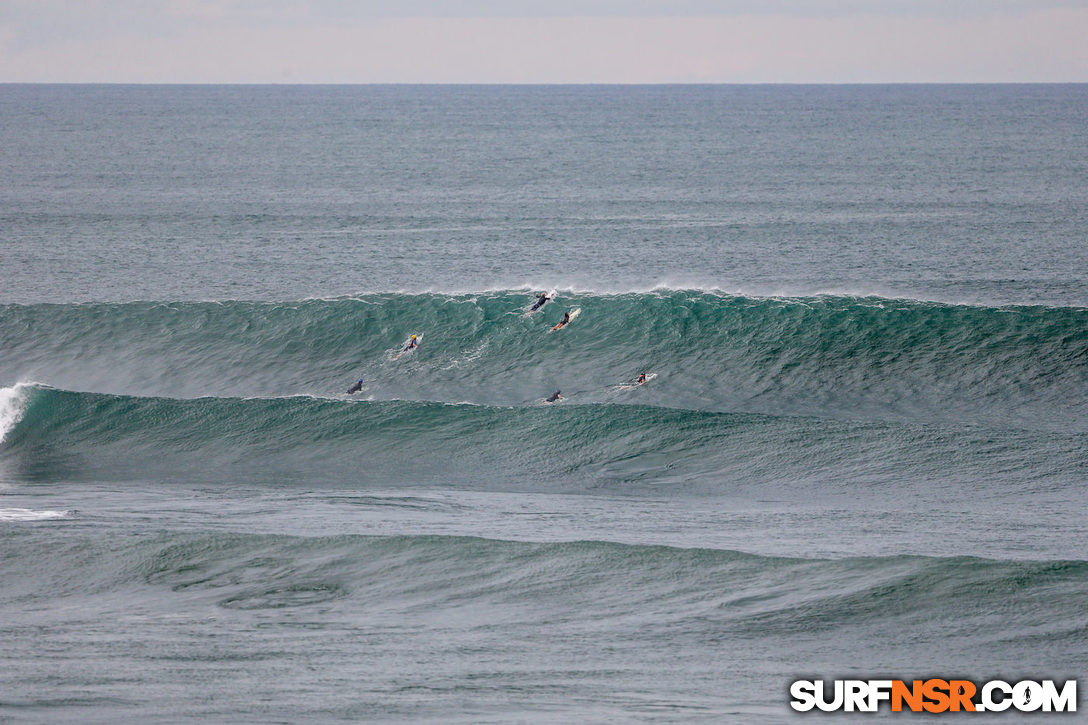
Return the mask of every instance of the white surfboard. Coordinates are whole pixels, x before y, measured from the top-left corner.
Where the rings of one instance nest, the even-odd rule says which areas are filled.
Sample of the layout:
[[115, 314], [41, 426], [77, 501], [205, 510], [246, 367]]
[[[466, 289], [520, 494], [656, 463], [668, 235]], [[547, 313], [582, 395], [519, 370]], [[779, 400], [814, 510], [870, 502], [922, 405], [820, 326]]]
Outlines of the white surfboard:
[[[574, 309], [570, 311], [569, 318], [567, 325], [574, 320], [581, 313], [581, 308], [574, 308]], [[565, 325], [562, 323], [560, 323], [550, 329], [550, 333], [562, 329]]]

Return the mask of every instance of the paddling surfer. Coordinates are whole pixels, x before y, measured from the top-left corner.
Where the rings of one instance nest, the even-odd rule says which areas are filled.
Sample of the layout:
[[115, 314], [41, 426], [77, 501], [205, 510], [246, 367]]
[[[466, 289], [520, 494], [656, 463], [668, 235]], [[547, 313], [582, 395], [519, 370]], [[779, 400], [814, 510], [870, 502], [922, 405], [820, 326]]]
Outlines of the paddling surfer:
[[550, 299], [547, 292], [543, 292], [538, 295], [537, 300], [530, 309], [530, 313], [531, 312], [535, 311], [544, 305]]

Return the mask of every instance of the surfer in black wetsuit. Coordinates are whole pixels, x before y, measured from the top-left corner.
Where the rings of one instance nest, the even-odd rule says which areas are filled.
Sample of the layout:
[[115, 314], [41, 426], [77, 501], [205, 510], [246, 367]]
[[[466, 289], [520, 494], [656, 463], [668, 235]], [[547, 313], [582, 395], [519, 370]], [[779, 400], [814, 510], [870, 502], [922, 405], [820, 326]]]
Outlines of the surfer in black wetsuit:
[[538, 295], [536, 303], [531, 307], [530, 312], [535, 311], [538, 309], [549, 300], [549, 298], [546, 292], [543, 292]]
[[561, 393], [557, 390], [553, 395], [545, 399], [545, 402], [552, 403], [562, 399]]
[[347, 394], [353, 394], [362, 390], [363, 386], [363, 381], [364, 380], [360, 379], [347, 390]]
[[407, 345], [401, 352], [404, 352], [411, 350], [418, 346], [417, 335], [413, 334], [410, 341]]
[[636, 381], [636, 383], [640, 385], [645, 384], [646, 380], [646, 375], [644, 372], [640, 373]]

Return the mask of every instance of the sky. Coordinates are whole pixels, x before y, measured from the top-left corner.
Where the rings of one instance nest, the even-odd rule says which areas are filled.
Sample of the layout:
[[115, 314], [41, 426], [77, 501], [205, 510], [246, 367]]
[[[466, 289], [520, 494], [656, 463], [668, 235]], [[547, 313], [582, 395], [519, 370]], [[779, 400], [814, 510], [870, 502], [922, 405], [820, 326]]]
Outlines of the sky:
[[880, 83], [905, 82], [1088, 82], [1088, 0], [39, 0], [0, 0], [0, 82], [219, 83]]

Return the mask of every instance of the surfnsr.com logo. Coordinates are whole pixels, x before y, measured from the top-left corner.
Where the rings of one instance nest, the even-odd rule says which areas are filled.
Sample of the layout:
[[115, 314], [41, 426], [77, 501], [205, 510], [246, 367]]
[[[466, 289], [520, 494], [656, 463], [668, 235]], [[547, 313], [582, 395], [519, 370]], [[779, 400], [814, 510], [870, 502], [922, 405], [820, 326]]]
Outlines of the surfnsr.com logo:
[[1066, 680], [1060, 687], [1052, 680], [1009, 682], [994, 680], [979, 685], [968, 680], [932, 679], [907, 681], [899, 680], [834, 680], [831, 684], [821, 680], [797, 680], [790, 685], [791, 706], [795, 711], [806, 712], [815, 709], [826, 712], [877, 712], [883, 703], [888, 703], [892, 712], [999, 712], [1011, 709], [1023, 712], [1075, 712], [1077, 708], [1077, 680]]

